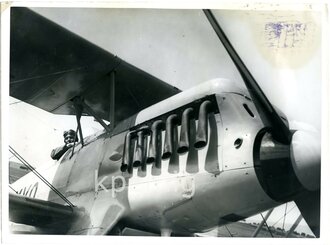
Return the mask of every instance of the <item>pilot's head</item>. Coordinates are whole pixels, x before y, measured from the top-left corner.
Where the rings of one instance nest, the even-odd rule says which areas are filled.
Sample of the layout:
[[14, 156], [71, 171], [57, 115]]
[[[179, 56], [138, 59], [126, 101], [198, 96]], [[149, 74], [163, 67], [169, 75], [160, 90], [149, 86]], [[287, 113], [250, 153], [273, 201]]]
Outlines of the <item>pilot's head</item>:
[[76, 138], [76, 141], [78, 141], [78, 138], [76, 136], [76, 132], [74, 130], [70, 129], [71, 130], [64, 131], [63, 135], [64, 139], [64, 143], [67, 144], [73, 143]]

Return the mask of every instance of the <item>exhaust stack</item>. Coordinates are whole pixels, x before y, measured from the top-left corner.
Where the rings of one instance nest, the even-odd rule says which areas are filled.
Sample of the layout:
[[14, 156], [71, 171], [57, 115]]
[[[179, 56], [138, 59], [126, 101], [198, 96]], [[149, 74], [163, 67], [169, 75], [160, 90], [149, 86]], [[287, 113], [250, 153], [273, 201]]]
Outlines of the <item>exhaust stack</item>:
[[166, 121], [166, 128], [165, 137], [164, 150], [162, 155], [162, 159], [165, 160], [171, 157], [171, 156], [173, 152], [173, 133], [174, 127], [177, 123], [178, 118], [176, 114], [173, 114], [169, 116]]
[[182, 154], [183, 154], [189, 151], [189, 147], [190, 147], [189, 143], [190, 139], [189, 140], [190, 130], [190, 120], [193, 114], [193, 110], [192, 108], [189, 108], [185, 109], [182, 115], [181, 124], [180, 139], [177, 151], [177, 153]]
[[154, 122], [151, 127], [151, 138], [149, 146], [148, 155], [146, 161], [147, 165], [156, 161], [156, 156], [159, 149], [157, 149], [158, 141], [158, 137], [160, 132], [163, 127], [163, 123], [162, 120], [158, 120]]
[[196, 136], [196, 138], [194, 146], [196, 149], [200, 149], [206, 146], [208, 141], [208, 115], [211, 109], [211, 103], [208, 99], [201, 104], [199, 111], [198, 124], [198, 126]]
[[124, 154], [123, 161], [121, 167], [121, 171], [124, 172], [128, 170], [131, 163], [132, 155], [132, 153], [131, 142], [135, 132], [130, 132], [126, 134], [124, 146]]
[[142, 165], [142, 164], [145, 160], [145, 150], [146, 150], [144, 146], [145, 144], [145, 138], [148, 133], [148, 127], [145, 126], [137, 130], [137, 143], [135, 149], [133, 160], [133, 167], [138, 167]]

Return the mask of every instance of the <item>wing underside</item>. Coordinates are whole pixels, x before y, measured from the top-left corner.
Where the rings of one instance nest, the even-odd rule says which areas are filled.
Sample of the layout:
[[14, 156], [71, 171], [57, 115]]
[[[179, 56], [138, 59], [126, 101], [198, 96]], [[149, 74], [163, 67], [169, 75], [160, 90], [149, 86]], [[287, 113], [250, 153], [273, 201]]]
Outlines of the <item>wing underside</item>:
[[[115, 94], [115, 117], [118, 122], [153, 104], [165, 99], [181, 91], [168, 84], [122, 60], [118, 57], [100, 48], [45, 18], [26, 8], [12, 7], [11, 12], [10, 71], [10, 95], [18, 99], [45, 110], [57, 114], [75, 115], [75, 110], [71, 100], [77, 96], [83, 97], [86, 103], [103, 119], [109, 120], [111, 95]], [[110, 72], [115, 72], [115, 92], [111, 94]]]

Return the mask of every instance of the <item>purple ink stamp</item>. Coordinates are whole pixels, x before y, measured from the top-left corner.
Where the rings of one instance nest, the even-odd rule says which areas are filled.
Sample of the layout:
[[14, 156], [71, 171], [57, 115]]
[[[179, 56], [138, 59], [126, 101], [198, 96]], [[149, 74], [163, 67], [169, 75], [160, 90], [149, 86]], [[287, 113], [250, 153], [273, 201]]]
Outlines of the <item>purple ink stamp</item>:
[[307, 27], [307, 23], [303, 23], [296, 21], [282, 21], [278, 22], [269, 22], [265, 24], [265, 31], [267, 38], [267, 44], [269, 47], [280, 48], [292, 48], [296, 46], [299, 42], [303, 41], [304, 38], [306, 33]]

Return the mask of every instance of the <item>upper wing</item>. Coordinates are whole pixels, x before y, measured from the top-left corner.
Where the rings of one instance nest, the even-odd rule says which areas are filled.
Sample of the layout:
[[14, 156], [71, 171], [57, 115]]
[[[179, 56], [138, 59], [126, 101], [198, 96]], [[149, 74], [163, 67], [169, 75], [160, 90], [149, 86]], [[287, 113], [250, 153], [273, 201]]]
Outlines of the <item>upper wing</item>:
[[18, 99], [50, 112], [58, 114], [75, 114], [73, 105], [70, 100], [76, 96], [82, 96], [87, 104], [103, 119], [109, 120], [110, 102], [110, 91], [109, 74], [115, 70], [115, 117], [117, 122], [122, 120], [153, 104], [172, 96], [181, 91], [176, 88], [127, 63], [119, 58], [87, 41], [45, 18], [26, 8], [13, 8], [11, 9], [10, 74], [10, 95]]
[[10, 221], [17, 223], [39, 227], [56, 229], [58, 233], [63, 233], [67, 227], [71, 222], [75, 216], [73, 208], [59, 204], [41, 200], [35, 199], [30, 198], [19, 195], [13, 194], [9, 194], [9, 213]]

